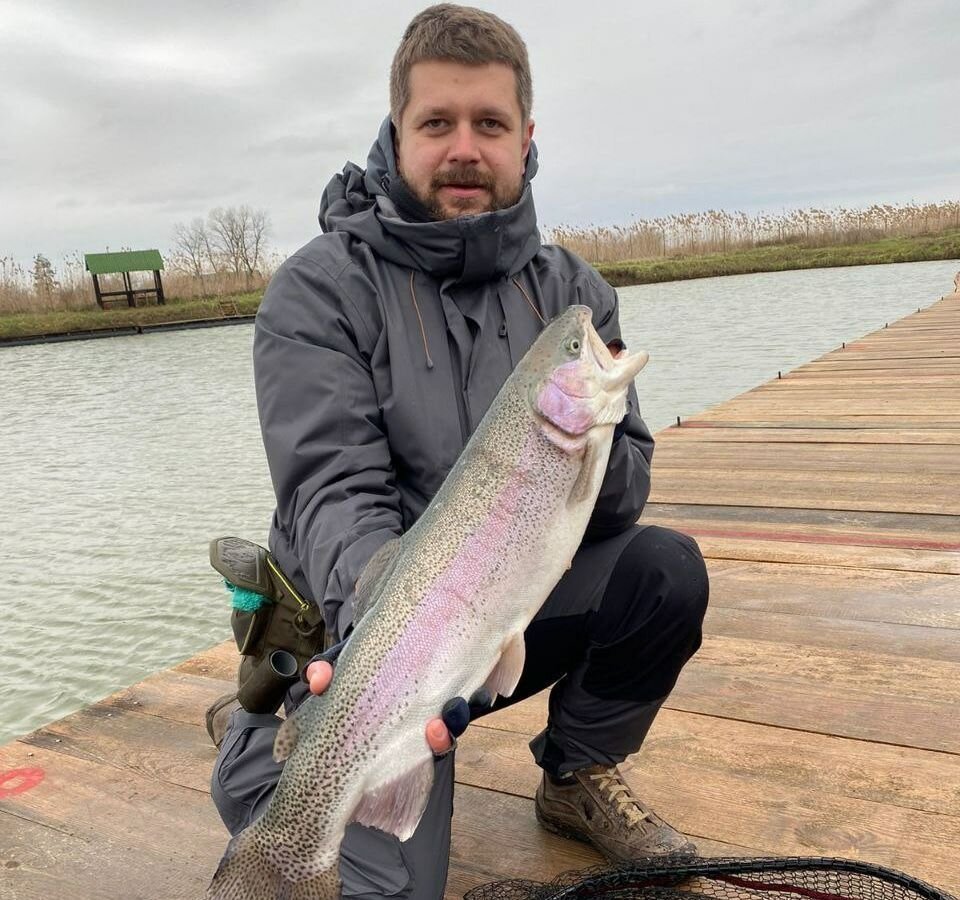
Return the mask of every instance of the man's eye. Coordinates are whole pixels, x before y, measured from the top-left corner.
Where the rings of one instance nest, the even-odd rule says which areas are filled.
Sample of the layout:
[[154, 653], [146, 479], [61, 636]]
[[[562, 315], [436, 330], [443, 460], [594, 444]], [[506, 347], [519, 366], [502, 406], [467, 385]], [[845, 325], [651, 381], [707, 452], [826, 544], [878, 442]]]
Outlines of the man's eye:
[[442, 128], [446, 124], [444, 119], [439, 118], [434, 118], [424, 122], [422, 127], [432, 130], [436, 130]]
[[492, 118], [484, 118], [480, 123], [483, 129], [488, 130], [495, 130], [501, 127], [501, 123], [497, 120]]

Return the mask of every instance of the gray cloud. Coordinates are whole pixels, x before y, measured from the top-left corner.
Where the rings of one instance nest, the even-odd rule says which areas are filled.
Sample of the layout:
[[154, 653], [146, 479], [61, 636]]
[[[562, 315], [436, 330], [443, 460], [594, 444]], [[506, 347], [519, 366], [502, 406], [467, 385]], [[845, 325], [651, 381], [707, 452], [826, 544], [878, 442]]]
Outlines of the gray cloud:
[[[515, 23], [529, 45], [535, 78], [535, 114], [542, 166], [534, 188], [543, 224], [623, 223], [633, 217], [716, 207], [748, 210], [960, 197], [960, 120], [955, 111], [959, 85], [954, 46], [960, 12], [952, 0], [813, 0], [804, 4], [742, 0], [639, 4], [616, 0], [590, 5], [530, 0], [519, 7], [499, 0], [484, 5]], [[387, 73], [396, 42], [420, 3], [225, 2], [149, 4], [144, 1], [72, 3], [0, 0], [0, 169], [0, 253], [25, 257], [122, 245], [167, 247], [172, 227], [218, 206], [246, 202], [270, 210], [277, 247], [288, 252], [316, 233], [316, 205], [327, 179], [349, 159], [362, 163], [387, 105]]]

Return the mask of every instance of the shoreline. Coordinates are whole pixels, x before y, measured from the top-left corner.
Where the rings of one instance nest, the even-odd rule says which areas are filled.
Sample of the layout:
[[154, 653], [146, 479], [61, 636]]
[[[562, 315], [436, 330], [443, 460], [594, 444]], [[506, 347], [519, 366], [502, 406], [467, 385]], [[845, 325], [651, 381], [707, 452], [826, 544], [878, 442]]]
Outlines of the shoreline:
[[114, 337], [139, 335], [166, 331], [195, 329], [252, 323], [256, 316], [252, 314], [208, 319], [199, 319], [177, 320], [137, 325], [108, 327], [53, 333], [46, 333], [0, 338], [0, 347], [27, 346]]
[[[935, 235], [923, 235], [907, 238], [891, 238], [859, 244], [811, 247], [796, 244], [776, 245], [722, 253], [593, 264], [601, 275], [613, 288], [744, 274], [901, 263], [956, 260], [960, 269], [960, 229], [952, 229]], [[0, 348], [119, 336], [128, 336], [159, 331], [213, 327], [252, 322], [262, 299], [262, 291], [219, 298], [170, 302], [166, 305], [105, 310], [93, 309], [0, 315]]]
[[834, 268], [902, 263], [956, 260], [960, 269], [960, 227], [936, 234], [883, 239], [856, 244], [821, 246], [808, 246], [800, 244], [780, 244], [721, 253], [594, 264], [598, 271], [611, 286], [617, 287], [724, 276], [802, 270], [816, 268]]

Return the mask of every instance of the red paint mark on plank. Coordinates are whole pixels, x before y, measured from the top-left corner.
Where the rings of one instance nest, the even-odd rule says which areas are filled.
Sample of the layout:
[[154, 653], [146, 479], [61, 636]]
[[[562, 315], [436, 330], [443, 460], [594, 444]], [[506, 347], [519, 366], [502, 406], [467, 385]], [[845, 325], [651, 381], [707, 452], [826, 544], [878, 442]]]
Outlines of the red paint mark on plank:
[[19, 768], [0, 772], [0, 799], [5, 799], [12, 796], [23, 793], [35, 787], [44, 780], [45, 772], [42, 768]]
[[917, 549], [947, 551], [960, 551], [960, 542], [926, 540], [922, 539], [887, 537], [872, 534], [850, 535], [845, 536], [784, 531], [777, 532], [745, 529], [732, 529], [701, 527], [691, 523], [684, 523], [679, 526], [695, 537], [698, 536], [822, 544], [830, 544], [844, 546], [887, 547], [902, 549]]

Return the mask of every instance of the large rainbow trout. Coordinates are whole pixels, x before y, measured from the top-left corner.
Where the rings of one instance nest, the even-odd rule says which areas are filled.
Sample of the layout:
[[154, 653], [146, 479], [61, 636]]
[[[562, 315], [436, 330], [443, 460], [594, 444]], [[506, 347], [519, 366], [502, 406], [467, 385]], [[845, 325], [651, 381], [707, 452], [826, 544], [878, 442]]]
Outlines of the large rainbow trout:
[[408, 840], [420, 820], [432, 786], [434, 766], [424, 727], [452, 696], [468, 697], [481, 687], [508, 697], [518, 683], [524, 663], [524, 631], [572, 561], [592, 512], [607, 465], [615, 424], [625, 415], [627, 388], [648, 359], [645, 353], [612, 356], [592, 325], [590, 308], [573, 305], [546, 328], [505, 383], [430, 505], [408, 533], [380, 548], [365, 569], [356, 590], [355, 629], [339, 658], [331, 687], [322, 695], [309, 698], [278, 730], [274, 758], [286, 762], [276, 791], [264, 815], [231, 840], [206, 895], [213, 900], [323, 900], [339, 897], [338, 857], [345, 828], [353, 820]]

